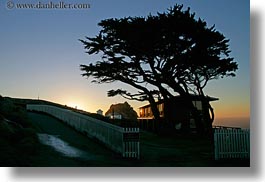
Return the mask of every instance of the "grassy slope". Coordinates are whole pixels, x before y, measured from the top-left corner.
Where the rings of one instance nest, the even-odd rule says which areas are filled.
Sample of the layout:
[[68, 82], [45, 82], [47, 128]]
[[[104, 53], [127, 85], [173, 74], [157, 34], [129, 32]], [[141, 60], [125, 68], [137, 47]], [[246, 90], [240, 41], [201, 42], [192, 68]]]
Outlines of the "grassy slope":
[[54, 156], [59, 155], [46, 149], [45, 150], [41, 149], [40, 157], [36, 158], [34, 165], [41, 166], [115, 166], [126, 166], [131, 167], [135, 166], [150, 167], [198, 167], [221, 166], [249, 166], [249, 161], [233, 161], [233, 160], [217, 162], [213, 160], [213, 149], [210, 141], [206, 139], [201, 139], [194, 136], [188, 136], [184, 137], [176, 136], [164, 136], [164, 137], [148, 132], [141, 131], [140, 141], [141, 159], [139, 160], [134, 160], [122, 159], [122, 158], [94, 140], [92, 140], [81, 134], [57, 120], [49, 116], [36, 113], [29, 113], [31, 119], [40, 130], [42, 132], [58, 136], [72, 146], [87, 152], [93, 156], [98, 156], [93, 160], [84, 160], [64, 157], [60, 156], [57, 158]]
[[35, 130], [27, 119], [27, 114], [25, 109], [21, 107], [14, 104], [11, 99], [4, 98], [0, 97], [0, 166], [30, 166], [31, 156], [35, 155], [39, 144]]
[[84, 151], [88, 154], [88, 157], [95, 156], [95, 158], [90, 159], [86, 160], [86, 159], [71, 158], [62, 156], [60, 153], [56, 152], [49, 147], [43, 146], [40, 148], [38, 156], [36, 156], [32, 164], [34, 166], [71, 166], [75, 167], [80, 166], [118, 166], [119, 162], [116, 157], [120, 157], [108, 149], [101, 144], [96, 141], [90, 139], [86, 136], [78, 132], [56, 119], [47, 115], [36, 113], [28, 112], [29, 117], [40, 133], [44, 133], [57, 136], [58, 137], [69, 144], [69, 145]]
[[[0, 98], [0, 113], [9, 119], [12, 119], [24, 127], [20, 128], [9, 124], [0, 117], [0, 166], [81, 166], [148, 166], [152, 167], [157, 166], [213, 166], [249, 166], [249, 160], [244, 160], [240, 161], [236, 160], [216, 161], [213, 160], [213, 149], [210, 141], [203, 139], [199, 139], [195, 137], [181, 137], [177, 136], [167, 137], [163, 137], [147, 132], [141, 132], [141, 159], [137, 161], [123, 159], [118, 155], [112, 152], [96, 142], [91, 140], [68, 127], [51, 117], [34, 113], [27, 114], [24, 105], [28, 103], [39, 103], [48, 104], [49, 102], [34, 100], [5, 98], [4, 107], [2, 98]], [[42, 132], [61, 136], [59, 137], [73, 146], [89, 152], [93, 155], [101, 156], [94, 160], [83, 160], [65, 157], [61, 155], [50, 147], [39, 144], [37, 140], [35, 131]], [[33, 126], [31, 121], [34, 122]]]

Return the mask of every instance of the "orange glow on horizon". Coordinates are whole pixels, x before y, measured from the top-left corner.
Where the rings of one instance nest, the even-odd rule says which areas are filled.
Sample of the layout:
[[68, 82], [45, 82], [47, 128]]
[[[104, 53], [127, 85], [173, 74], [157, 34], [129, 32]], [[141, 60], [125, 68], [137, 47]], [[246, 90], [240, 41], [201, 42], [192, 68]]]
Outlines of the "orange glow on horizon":
[[240, 117], [245, 118], [250, 117], [250, 109], [249, 105], [245, 104], [229, 104], [225, 105], [221, 103], [216, 103], [212, 104], [212, 106], [214, 109], [216, 119], [217, 118], [229, 118], [227, 117], [233, 118]]

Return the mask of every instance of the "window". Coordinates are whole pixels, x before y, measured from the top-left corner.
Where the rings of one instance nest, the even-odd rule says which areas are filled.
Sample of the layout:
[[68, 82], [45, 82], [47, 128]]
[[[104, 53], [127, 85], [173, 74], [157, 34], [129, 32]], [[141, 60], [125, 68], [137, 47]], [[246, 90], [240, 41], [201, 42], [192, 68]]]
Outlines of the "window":
[[202, 102], [200, 101], [193, 101], [193, 105], [199, 110], [202, 110]]
[[151, 116], [151, 108], [149, 106], [147, 109], [147, 116]]
[[158, 105], [158, 109], [160, 113], [161, 112], [163, 111], [163, 104], [162, 103]]

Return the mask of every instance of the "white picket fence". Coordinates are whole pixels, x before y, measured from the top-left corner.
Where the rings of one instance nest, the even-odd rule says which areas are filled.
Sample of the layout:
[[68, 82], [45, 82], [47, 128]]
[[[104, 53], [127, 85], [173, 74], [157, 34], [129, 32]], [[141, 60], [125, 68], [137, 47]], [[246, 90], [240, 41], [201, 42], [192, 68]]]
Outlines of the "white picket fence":
[[85, 115], [78, 113], [65, 109], [53, 106], [45, 105], [27, 105], [27, 110], [32, 111], [44, 112], [57, 118], [80, 132], [87, 134], [90, 137], [98, 139], [100, 141], [115, 152], [122, 154], [123, 157], [130, 158], [135, 158], [140, 159], [140, 149], [139, 132], [139, 128], [124, 128], [114, 125], [105, 122]]
[[224, 158], [250, 158], [250, 130], [248, 129], [238, 129], [226, 128], [222, 128], [220, 129], [215, 129], [214, 131], [214, 135], [215, 155], [215, 160], [221, 159]]

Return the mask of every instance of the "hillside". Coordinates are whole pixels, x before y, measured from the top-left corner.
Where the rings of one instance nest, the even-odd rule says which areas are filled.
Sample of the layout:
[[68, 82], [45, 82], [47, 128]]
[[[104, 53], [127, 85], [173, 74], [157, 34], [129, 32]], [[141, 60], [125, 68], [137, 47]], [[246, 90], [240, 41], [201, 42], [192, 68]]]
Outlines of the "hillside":
[[[25, 115], [26, 111], [26, 105], [29, 104], [38, 104], [49, 105], [59, 107], [65, 109], [71, 110], [75, 112], [89, 116], [102, 121], [116, 125], [123, 127], [133, 127], [138, 126], [137, 122], [137, 114], [131, 107], [128, 103], [126, 104], [124, 113], [125, 113], [125, 117], [121, 120], [117, 120], [117, 119], [114, 120], [104, 116], [98, 114], [92, 113], [82, 110], [77, 109], [56, 103], [48, 101], [36, 99], [27, 99], [17, 98], [3, 97], [2, 98], [0, 94], [0, 100], [5, 100], [5, 102], [12, 103], [14, 109], [15, 108], [21, 108], [18, 110], [23, 110], [24, 114], [21, 115]], [[18, 115], [12, 111], [10, 112], [6, 111], [7, 114], [12, 112], [12, 115]], [[119, 110], [124, 110], [122, 107], [118, 106]], [[1, 111], [1, 105], [0, 107], [0, 113]], [[130, 118], [131, 119], [126, 119], [126, 118]]]
[[27, 115], [25, 108], [17, 105], [9, 98], [5, 98], [0, 96], [0, 166], [6, 166], [4, 167], [13, 166], [30, 166], [31, 161], [31, 157], [35, 155], [37, 151], [39, 144], [36, 132], [30, 121], [28, 120]]

